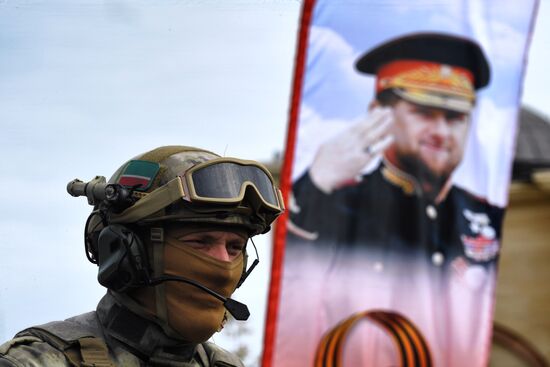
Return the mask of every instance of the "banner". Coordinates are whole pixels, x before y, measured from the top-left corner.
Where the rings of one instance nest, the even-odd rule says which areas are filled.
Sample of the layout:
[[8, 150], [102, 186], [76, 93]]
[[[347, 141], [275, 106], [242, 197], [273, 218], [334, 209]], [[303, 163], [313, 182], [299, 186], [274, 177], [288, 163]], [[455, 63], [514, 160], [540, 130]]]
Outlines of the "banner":
[[263, 361], [263, 366], [292, 367], [315, 366], [486, 366], [490, 352], [495, 282], [510, 175], [525, 59], [538, 1], [470, 1], [306, 0], [303, 5], [285, 164], [281, 175], [288, 213], [277, 229]]

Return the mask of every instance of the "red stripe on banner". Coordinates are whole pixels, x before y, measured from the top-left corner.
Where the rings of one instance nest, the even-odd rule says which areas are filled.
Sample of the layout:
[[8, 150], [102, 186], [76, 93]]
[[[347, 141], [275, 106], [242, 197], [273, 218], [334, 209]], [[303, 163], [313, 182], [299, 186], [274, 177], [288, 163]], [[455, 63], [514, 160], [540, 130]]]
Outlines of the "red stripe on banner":
[[[281, 188], [284, 200], [287, 204], [291, 188], [291, 173], [296, 140], [296, 130], [300, 106], [304, 73], [307, 57], [307, 50], [309, 31], [315, 0], [305, 0], [302, 8], [293, 83], [291, 104], [284, 161], [281, 173]], [[283, 264], [289, 205], [286, 204], [287, 210], [279, 219], [276, 225], [272, 257], [272, 265], [266, 321], [264, 336], [264, 348], [262, 358], [262, 367], [268, 367], [272, 366], [280, 293], [282, 269]]]

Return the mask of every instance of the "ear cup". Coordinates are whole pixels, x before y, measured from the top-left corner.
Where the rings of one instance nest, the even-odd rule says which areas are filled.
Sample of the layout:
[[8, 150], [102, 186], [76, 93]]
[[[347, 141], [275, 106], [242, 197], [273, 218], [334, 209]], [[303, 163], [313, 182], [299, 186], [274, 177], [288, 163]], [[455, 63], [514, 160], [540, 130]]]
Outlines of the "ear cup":
[[130, 288], [145, 285], [149, 282], [149, 274], [148, 263], [145, 250], [141, 240], [133, 231], [121, 225], [110, 225], [101, 230], [99, 235], [97, 248], [99, 269], [98, 270], [98, 280], [100, 284], [116, 292], [123, 292]]

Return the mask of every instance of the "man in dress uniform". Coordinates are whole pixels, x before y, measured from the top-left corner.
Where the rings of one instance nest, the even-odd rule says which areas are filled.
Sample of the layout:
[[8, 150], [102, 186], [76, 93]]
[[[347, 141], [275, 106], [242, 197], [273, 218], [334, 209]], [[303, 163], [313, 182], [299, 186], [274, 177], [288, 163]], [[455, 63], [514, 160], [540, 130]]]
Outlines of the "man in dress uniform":
[[[447, 269], [447, 265], [476, 263], [485, 267], [496, 260], [499, 250], [500, 227], [503, 211], [451, 183], [451, 174], [462, 159], [477, 91], [489, 83], [489, 65], [479, 45], [471, 40], [445, 34], [421, 33], [395, 39], [366, 52], [356, 63], [357, 71], [376, 76], [376, 99], [370, 105], [368, 118], [320, 146], [308, 171], [293, 184], [294, 202], [290, 226], [289, 246], [299, 245], [305, 241], [314, 241], [320, 246], [337, 246], [352, 250], [367, 250], [374, 263], [384, 262], [390, 254], [398, 263], [419, 259]], [[381, 161], [372, 173], [362, 175], [361, 170], [375, 159]]]
[[[381, 44], [360, 57], [356, 63], [357, 71], [375, 76], [375, 100], [370, 103], [368, 117], [320, 145], [307, 172], [293, 183], [281, 296], [279, 330], [277, 363], [292, 367], [343, 359], [343, 365], [364, 366], [392, 366], [404, 364], [399, 348], [405, 347], [410, 355], [419, 355], [422, 350], [397, 341], [371, 322], [362, 322], [347, 339], [344, 330], [373, 312], [387, 312], [383, 325], [395, 331], [415, 329], [401, 325], [398, 319], [405, 319], [413, 325], [426, 342], [425, 355], [430, 354], [434, 366], [483, 366], [492, 323], [494, 281], [503, 209], [493, 206], [452, 183], [451, 175], [462, 159], [478, 91], [489, 83], [489, 66], [480, 46], [468, 39], [444, 34], [418, 33], [404, 36]], [[345, 346], [343, 353], [334, 352], [334, 345]], [[297, 322], [304, 326], [296, 330]]]
[[66, 187], [72, 196], [86, 196], [94, 208], [86, 224], [85, 246], [89, 260], [99, 266], [98, 281], [109, 289], [95, 311], [61, 321], [33, 327], [20, 332], [10, 341], [0, 346], [0, 367], [44, 366], [48, 367], [83, 366], [105, 367], [110, 366], [242, 366], [242, 362], [234, 355], [207, 341], [217, 331], [221, 330], [229, 312], [235, 319], [244, 320], [249, 316], [247, 306], [228, 298], [246, 278], [257, 262], [247, 266], [247, 242], [252, 236], [267, 232], [271, 224], [283, 210], [281, 195], [268, 171], [257, 162], [221, 157], [201, 149], [182, 146], [166, 146], [140, 155], [122, 165], [107, 183], [101, 175], [86, 184], [76, 179]]

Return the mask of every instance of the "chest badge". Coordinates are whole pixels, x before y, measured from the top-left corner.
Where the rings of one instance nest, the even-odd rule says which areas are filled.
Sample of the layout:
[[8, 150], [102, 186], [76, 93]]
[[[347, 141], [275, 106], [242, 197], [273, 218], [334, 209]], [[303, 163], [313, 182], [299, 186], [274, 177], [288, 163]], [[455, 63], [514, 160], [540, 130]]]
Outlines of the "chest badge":
[[465, 208], [462, 213], [469, 223], [469, 228], [471, 235], [462, 234], [460, 237], [464, 247], [465, 255], [470, 258], [476, 261], [488, 261], [494, 259], [497, 255], [500, 248], [500, 244], [498, 238], [496, 238], [496, 231], [490, 224], [490, 217], [485, 213], [475, 213]]

